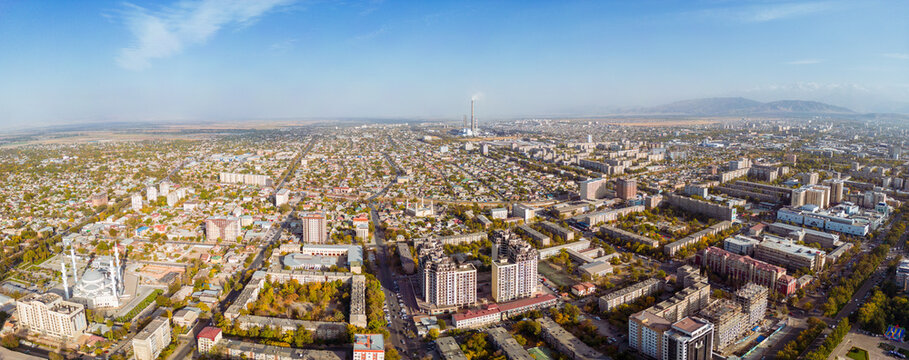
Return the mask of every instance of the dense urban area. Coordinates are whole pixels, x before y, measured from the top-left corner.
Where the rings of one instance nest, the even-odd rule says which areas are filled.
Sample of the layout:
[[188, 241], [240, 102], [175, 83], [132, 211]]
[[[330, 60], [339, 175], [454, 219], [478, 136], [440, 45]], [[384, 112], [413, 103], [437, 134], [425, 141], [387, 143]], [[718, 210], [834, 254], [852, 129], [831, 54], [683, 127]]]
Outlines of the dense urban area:
[[465, 360], [748, 359], [906, 358], [903, 329], [909, 328], [909, 262], [906, 258], [909, 188], [909, 124], [862, 116], [804, 116], [761, 118], [601, 119], [519, 119], [479, 125], [472, 112], [469, 124], [430, 122], [280, 126], [259, 129], [238, 127], [117, 130], [108, 138], [91, 138], [91, 131], [0, 137], [0, 358], [166, 359]]

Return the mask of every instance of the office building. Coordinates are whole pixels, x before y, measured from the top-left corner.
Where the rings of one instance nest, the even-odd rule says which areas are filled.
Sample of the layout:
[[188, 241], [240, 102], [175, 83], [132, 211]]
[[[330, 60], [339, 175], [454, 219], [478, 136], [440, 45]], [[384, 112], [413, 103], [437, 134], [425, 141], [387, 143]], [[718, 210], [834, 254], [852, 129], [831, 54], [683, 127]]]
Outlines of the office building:
[[616, 196], [624, 200], [628, 200], [634, 198], [637, 193], [637, 182], [635, 179], [621, 178], [616, 180], [615, 190], [616, 192]]
[[382, 334], [354, 334], [353, 353], [353, 360], [384, 360], [385, 347], [384, 342], [384, 338]]
[[742, 310], [748, 317], [747, 327], [751, 327], [759, 325], [766, 315], [767, 303], [769, 292], [767, 288], [753, 283], [749, 283], [735, 291], [735, 300], [742, 308]]
[[160, 355], [161, 351], [169, 345], [172, 339], [171, 332], [170, 319], [163, 317], [158, 317], [154, 319], [132, 339], [132, 344], [134, 353], [137, 360], [154, 360]]
[[213, 216], [215, 217], [210, 217], [205, 220], [206, 238], [209, 241], [215, 241], [219, 239], [228, 242], [235, 242], [241, 234], [240, 218], [232, 216]]
[[302, 236], [301, 241], [305, 244], [322, 244], [327, 242], [327, 226], [326, 215], [322, 212], [311, 212], [305, 214], [301, 217], [302, 225]]
[[754, 256], [754, 248], [761, 240], [742, 235], [736, 235], [736, 236], [724, 239], [724, 250], [740, 255]]
[[52, 293], [40, 294], [31, 293], [16, 301], [16, 307], [18, 315], [20, 328], [24, 327], [30, 332], [37, 333], [61, 339], [73, 339], [81, 336], [87, 325], [84, 306], [80, 304], [64, 300], [58, 295]]
[[661, 360], [711, 360], [712, 358], [714, 331], [713, 325], [706, 320], [694, 317], [687, 317], [672, 324], [671, 328], [663, 334], [663, 354]]
[[492, 276], [492, 297], [497, 302], [505, 302], [520, 298], [532, 296], [537, 290], [537, 284], [538, 274], [537, 270], [538, 252], [530, 245], [511, 232], [498, 230], [493, 233]]
[[514, 204], [512, 211], [514, 217], [517, 217], [523, 220], [525, 224], [532, 222], [536, 216], [537, 208], [529, 205], [521, 204]]

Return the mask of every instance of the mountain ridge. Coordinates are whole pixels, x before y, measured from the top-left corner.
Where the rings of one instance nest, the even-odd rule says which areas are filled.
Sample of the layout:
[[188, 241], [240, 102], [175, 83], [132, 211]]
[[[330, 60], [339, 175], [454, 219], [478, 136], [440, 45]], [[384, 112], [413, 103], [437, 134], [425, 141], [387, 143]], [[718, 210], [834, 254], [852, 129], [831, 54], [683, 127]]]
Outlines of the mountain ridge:
[[684, 100], [656, 106], [631, 109], [625, 112], [627, 113], [671, 115], [715, 116], [779, 115], [844, 114], [854, 115], [858, 113], [848, 108], [828, 104], [816, 101], [800, 100], [781, 100], [769, 102], [761, 102], [741, 97], [715, 97], [711, 98], [704, 98]]

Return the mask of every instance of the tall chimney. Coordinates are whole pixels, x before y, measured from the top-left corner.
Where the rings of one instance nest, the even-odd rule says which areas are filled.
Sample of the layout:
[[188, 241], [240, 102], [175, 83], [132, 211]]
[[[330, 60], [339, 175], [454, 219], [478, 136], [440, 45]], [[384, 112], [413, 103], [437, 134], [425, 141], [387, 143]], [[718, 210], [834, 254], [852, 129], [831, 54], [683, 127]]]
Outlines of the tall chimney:
[[62, 279], [64, 294], [64, 299], [68, 299], [70, 298], [66, 269], [65, 264], [65, 260], [61, 261]]
[[476, 129], [477, 127], [475, 115], [475, 99], [472, 98], [470, 103], [471, 107], [470, 112], [471, 112], [470, 116], [471, 120], [471, 129], [474, 134], [472, 135], [476, 136]]

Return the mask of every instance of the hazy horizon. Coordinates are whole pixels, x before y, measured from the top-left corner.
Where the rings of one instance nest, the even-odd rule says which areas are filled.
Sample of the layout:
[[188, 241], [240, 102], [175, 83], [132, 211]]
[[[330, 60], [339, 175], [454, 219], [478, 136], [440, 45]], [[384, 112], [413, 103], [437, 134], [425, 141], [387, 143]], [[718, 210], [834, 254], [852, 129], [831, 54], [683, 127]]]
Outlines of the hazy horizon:
[[15, 128], [83, 123], [302, 118], [370, 118], [459, 119], [467, 113], [469, 98], [477, 97], [480, 120], [540, 115], [597, 115], [618, 109], [657, 105], [694, 98], [739, 96], [764, 102], [788, 99], [818, 101], [862, 112], [909, 112], [909, 19], [909, 3], [820, 1], [753, 1], [734, 4], [722, 1], [625, 3], [621, 2], [431, 2], [421, 3], [266, 0], [256, 1], [224, 0], [141, 2], [100, 1], [83, 3], [0, 1], [0, 47], [8, 51], [0, 59], [0, 125]]

